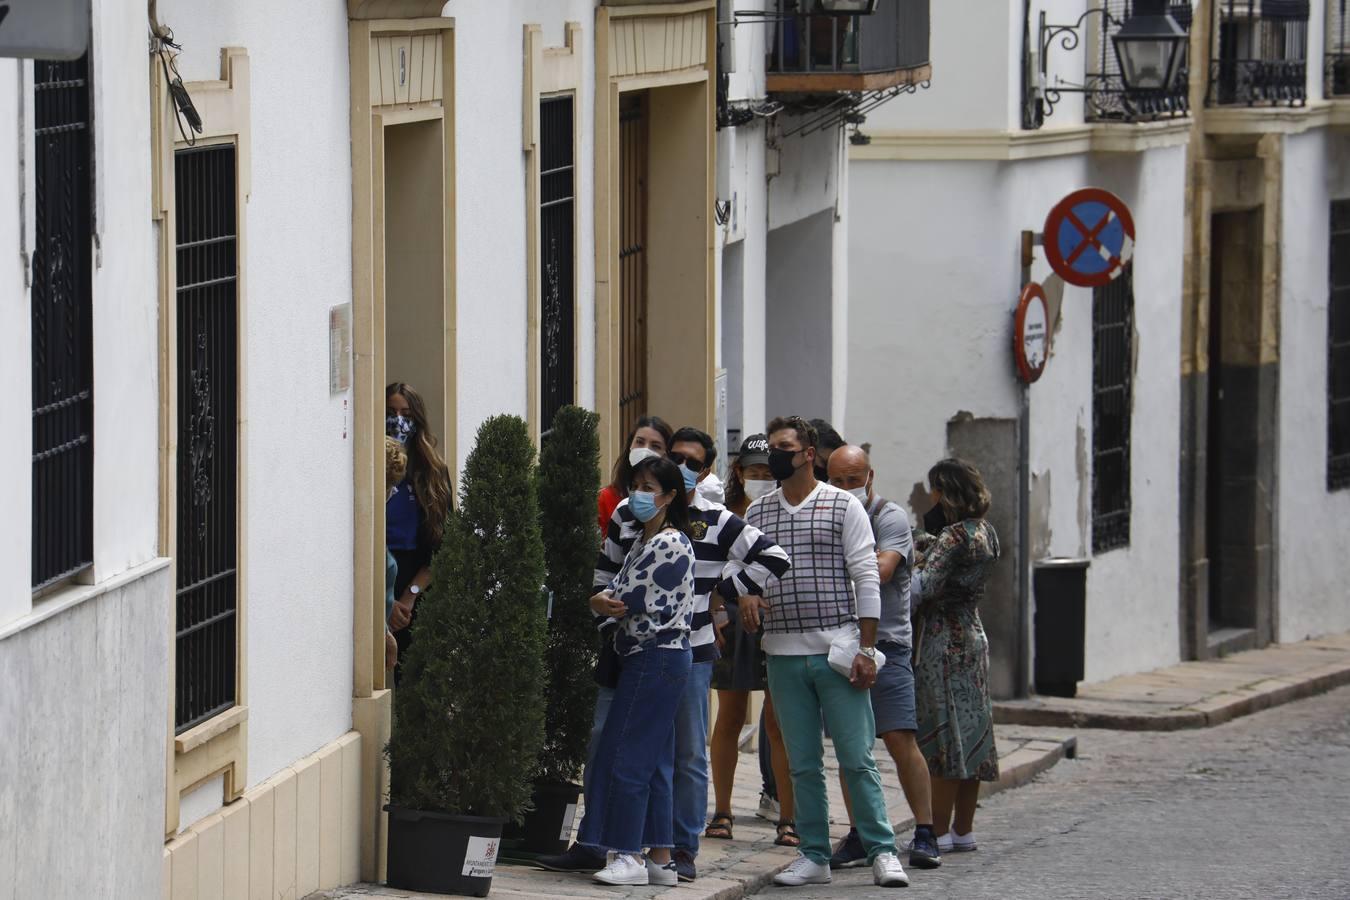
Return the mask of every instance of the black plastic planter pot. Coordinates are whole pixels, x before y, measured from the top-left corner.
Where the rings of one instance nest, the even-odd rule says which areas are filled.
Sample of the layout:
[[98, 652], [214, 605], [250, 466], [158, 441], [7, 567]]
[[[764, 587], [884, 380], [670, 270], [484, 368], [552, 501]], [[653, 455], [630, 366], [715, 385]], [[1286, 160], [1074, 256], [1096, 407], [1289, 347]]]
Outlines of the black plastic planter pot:
[[416, 891], [484, 897], [489, 893], [505, 820], [500, 818], [460, 816], [409, 809], [392, 805], [385, 806], [389, 816], [388, 827], [387, 880], [388, 886]]
[[535, 783], [533, 795], [533, 810], [526, 815], [520, 826], [510, 825], [504, 830], [504, 836], [518, 841], [515, 852], [538, 855], [557, 854], [566, 850], [569, 845], [582, 787], [571, 783]]

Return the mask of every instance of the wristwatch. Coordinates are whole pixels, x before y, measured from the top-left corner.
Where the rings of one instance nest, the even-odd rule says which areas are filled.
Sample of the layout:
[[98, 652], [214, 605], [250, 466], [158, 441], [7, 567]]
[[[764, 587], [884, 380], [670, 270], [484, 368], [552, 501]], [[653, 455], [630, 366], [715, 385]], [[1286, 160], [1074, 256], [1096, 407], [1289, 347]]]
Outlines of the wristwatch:
[[415, 600], [419, 598], [422, 591], [421, 587], [414, 583], [409, 585], [408, 592], [412, 595]]
[[876, 653], [876, 648], [872, 646], [860, 646], [859, 650], [860, 654], [870, 659], [875, 663]]

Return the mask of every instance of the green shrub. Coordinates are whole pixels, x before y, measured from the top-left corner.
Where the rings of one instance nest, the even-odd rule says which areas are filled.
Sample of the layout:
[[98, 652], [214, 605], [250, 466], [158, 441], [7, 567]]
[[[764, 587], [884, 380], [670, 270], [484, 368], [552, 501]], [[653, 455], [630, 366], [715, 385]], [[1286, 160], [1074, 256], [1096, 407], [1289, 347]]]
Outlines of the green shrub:
[[525, 423], [516, 416], [498, 416], [483, 422], [462, 475], [459, 506], [449, 514], [442, 544], [432, 563], [432, 586], [419, 605], [414, 639], [403, 663], [403, 678], [394, 695], [394, 726], [389, 748], [392, 803], [417, 809], [518, 820], [529, 804], [543, 737], [543, 650], [547, 627], [541, 600], [544, 569], [534, 471], [534, 452]]
[[599, 488], [598, 415], [575, 406], [565, 406], [556, 413], [552, 428], [541, 449], [538, 481], [548, 588], [553, 595], [546, 650], [546, 737], [540, 763], [540, 781], [565, 782], [579, 780], [587, 755], [596, 691], [593, 673], [599, 642], [589, 603], [595, 562], [601, 536], [596, 529], [596, 498]]

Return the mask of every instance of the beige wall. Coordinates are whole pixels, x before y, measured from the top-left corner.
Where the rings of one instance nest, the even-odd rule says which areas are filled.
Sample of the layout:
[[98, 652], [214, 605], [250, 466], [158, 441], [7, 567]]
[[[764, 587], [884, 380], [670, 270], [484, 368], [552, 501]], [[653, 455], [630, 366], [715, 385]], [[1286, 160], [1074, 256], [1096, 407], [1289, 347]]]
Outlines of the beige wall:
[[656, 89], [649, 91], [650, 173], [648, 236], [648, 367], [649, 409], [668, 419], [675, 428], [689, 424], [710, 432], [713, 414], [713, 294], [709, 287], [708, 219], [712, 208], [706, 202], [711, 172], [708, 150], [707, 81]]
[[354, 731], [284, 769], [212, 816], [198, 822], [168, 843], [163, 850], [164, 900], [298, 900], [317, 890], [332, 888], [361, 880], [361, 827], [362, 737]]
[[713, 425], [714, 310], [714, 139], [713, 52], [716, 25], [715, 0], [691, 0], [685, 3], [600, 7], [596, 17], [595, 188], [596, 317], [595, 406], [600, 415], [602, 466], [608, 468], [620, 450], [624, 435], [618, 425], [619, 362], [621, 347], [619, 252], [619, 97], [626, 92], [649, 90], [651, 99], [648, 230], [649, 410], [678, 423]]
[[443, 231], [441, 226], [443, 122], [436, 119], [389, 126], [384, 129], [386, 321], [385, 327], [387, 380], [411, 383], [426, 401], [431, 428], [437, 436], [446, 435], [447, 410], [445, 376]]

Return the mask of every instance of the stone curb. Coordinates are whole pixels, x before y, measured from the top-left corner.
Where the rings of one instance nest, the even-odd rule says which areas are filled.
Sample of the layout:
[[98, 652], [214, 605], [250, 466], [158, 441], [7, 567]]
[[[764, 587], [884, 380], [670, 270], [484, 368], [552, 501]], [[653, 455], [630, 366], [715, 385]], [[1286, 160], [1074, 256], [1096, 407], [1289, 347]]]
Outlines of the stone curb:
[[1234, 691], [1221, 692], [1197, 703], [1156, 713], [1148, 712], [1121, 713], [1074, 708], [1072, 699], [1058, 700], [1051, 698], [994, 703], [994, 721], [998, 724], [1145, 731], [1172, 731], [1212, 727], [1263, 710], [1320, 694], [1350, 683], [1350, 662], [1332, 664], [1295, 676], [1273, 677]]

